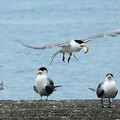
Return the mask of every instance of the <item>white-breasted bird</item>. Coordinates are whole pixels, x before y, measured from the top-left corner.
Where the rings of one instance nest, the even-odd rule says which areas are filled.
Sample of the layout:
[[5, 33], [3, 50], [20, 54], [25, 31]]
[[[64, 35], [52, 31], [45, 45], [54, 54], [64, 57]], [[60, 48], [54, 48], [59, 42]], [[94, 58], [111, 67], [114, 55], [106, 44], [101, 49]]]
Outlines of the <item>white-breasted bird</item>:
[[47, 96], [47, 100], [48, 98], [48, 96], [54, 92], [54, 90], [55, 92], [57, 87], [61, 87], [61, 85], [55, 86], [54, 85], [53, 79], [52, 81], [51, 79], [47, 77], [48, 71], [46, 67], [41, 67], [37, 72], [37, 76], [35, 82], [34, 87], [33, 87], [35, 92], [39, 94], [41, 96], [41, 100], [42, 100], [42, 96]]
[[117, 85], [116, 87], [116, 82], [115, 82], [113, 74], [109, 73], [106, 75], [105, 81], [104, 79], [104, 82], [100, 83], [97, 88], [96, 90], [92, 88], [88, 88], [94, 91], [96, 91], [96, 93], [99, 99], [100, 97], [101, 99], [101, 103], [103, 108], [104, 107], [103, 103], [103, 99], [106, 98], [109, 100], [109, 106], [107, 107], [111, 107], [111, 97], [112, 99], [115, 98], [118, 92]]
[[70, 60], [72, 55], [77, 59], [75, 55], [74, 56], [74, 52], [79, 52], [82, 48], [85, 54], [86, 53], [87, 53], [89, 49], [89, 48], [86, 44], [86, 43], [98, 38], [109, 37], [114, 37], [118, 35], [120, 35], [120, 29], [118, 29], [110, 33], [104, 34], [93, 35], [93, 36], [83, 39], [75, 39], [61, 43], [54, 43], [43, 45], [31, 45], [20, 42], [22, 41], [17, 40], [18, 42], [25, 46], [29, 48], [36, 49], [49, 49], [55, 47], [61, 47], [61, 49], [55, 53], [52, 57], [51, 63], [49, 64], [52, 64], [53, 60], [57, 54], [62, 53], [63, 55], [62, 61], [66, 62], [65, 61], [65, 53], [68, 53], [69, 55], [68, 60], [68, 64]]

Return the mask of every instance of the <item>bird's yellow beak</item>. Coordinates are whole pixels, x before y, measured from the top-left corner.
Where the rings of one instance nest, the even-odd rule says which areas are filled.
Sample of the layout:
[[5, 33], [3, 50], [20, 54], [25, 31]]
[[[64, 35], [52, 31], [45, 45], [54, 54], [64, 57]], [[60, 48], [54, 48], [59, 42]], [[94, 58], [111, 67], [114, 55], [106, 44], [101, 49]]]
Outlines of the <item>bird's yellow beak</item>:
[[84, 51], [84, 53], [87, 53], [89, 51], [89, 47], [88, 46], [84, 44], [85, 45], [81, 45], [81, 46]]
[[109, 78], [107, 79], [112, 80], [112, 77], [110, 76], [107, 77]]
[[37, 71], [36, 75], [41, 75], [42, 73], [42, 71]]

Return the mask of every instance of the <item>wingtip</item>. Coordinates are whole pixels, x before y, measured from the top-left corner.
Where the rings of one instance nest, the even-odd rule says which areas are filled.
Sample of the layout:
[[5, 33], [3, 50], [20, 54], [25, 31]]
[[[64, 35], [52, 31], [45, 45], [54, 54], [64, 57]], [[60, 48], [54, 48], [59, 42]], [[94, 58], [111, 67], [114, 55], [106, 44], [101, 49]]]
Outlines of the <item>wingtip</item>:
[[19, 40], [16, 39], [16, 41], [23, 45], [24, 46], [28, 47], [26, 45]]
[[17, 42], [21, 43], [20, 40], [18, 40], [16, 39]]

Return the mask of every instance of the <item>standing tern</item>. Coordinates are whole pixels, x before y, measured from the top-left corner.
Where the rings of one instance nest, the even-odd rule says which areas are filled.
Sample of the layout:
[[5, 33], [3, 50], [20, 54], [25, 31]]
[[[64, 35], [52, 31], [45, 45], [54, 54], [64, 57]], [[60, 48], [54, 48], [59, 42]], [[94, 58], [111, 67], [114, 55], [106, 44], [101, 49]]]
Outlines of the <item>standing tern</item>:
[[96, 93], [99, 99], [100, 97], [101, 99], [101, 103], [103, 108], [104, 107], [103, 103], [103, 99], [106, 98], [109, 100], [109, 109], [111, 106], [111, 98], [115, 98], [118, 92], [118, 91], [114, 78], [113, 74], [109, 73], [105, 76], [107, 77], [105, 78], [104, 82], [101, 82], [98, 86], [96, 90], [92, 88], [88, 88], [94, 91], [96, 91]]
[[104, 34], [100, 34], [94, 35], [90, 37], [83, 39], [75, 39], [61, 43], [54, 43], [43, 45], [33, 45], [25, 44], [18, 40], [17, 41], [23, 45], [23, 46], [34, 49], [49, 49], [55, 47], [61, 47], [61, 49], [55, 53], [52, 57], [52, 59], [50, 63], [51, 65], [53, 61], [53, 60], [56, 56], [57, 54], [62, 53], [63, 55], [62, 61], [66, 62], [65, 61], [65, 53], [68, 53], [69, 55], [68, 60], [68, 64], [70, 60], [72, 55], [77, 59], [77, 58], [74, 54], [74, 52], [79, 52], [82, 48], [85, 54], [86, 53], [89, 51], [89, 48], [86, 44], [86, 43], [98, 38], [111, 37], [117, 37], [115, 36], [120, 35], [120, 29], [118, 29], [110, 33]]
[[37, 76], [35, 82], [34, 87], [33, 87], [35, 92], [39, 94], [40, 94], [41, 98], [42, 101], [42, 96], [47, 96], [47, 100], [48, 100], [48, 96], [54, 92], [54, 90], [55, 92], [57, 87], [61, 87], [61, 85], [57, 86], [54, 86], [54, 84], [53, 80], [52, 80], [49, 78], [47, 76], [48, 71], [46, 67], [41, 67], [37, 72]]

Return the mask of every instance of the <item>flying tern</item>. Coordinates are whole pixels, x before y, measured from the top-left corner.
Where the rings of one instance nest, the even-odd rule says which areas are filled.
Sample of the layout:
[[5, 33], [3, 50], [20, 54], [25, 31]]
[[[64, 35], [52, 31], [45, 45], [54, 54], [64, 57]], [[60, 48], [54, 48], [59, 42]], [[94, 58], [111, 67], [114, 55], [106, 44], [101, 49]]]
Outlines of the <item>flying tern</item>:
[[23, 45], [23, 46], [34, 49], [49, 49], [55, 47], [60, 47], [61, 49], [55, 53], [52, 57], [52, 59], [50, 63], [51, 64], [52, 64], [53, 60], [56, 56], [57, 55], [60, 53], [64, 54], [63, 55], [62, 61], [66, 62], [65, 61], [65, 53], [68, 53], [69, 55], [68, 60], [68, 64], [70, 60], [72, 55], [77, 59], [77, 58], [74, 54], [74, 52], [79, 52], [82, 48], [85, 54], [86, 53], [89, 51], [89, 48], [86, 44], [86, 43], [96, 39], [98, 38], [111, 37], [115, 37], [119, 35], [120, 35], [120, 29], [118, 29], [110, 33], [104, 34], [100, 34], [94, 35], [90, 37], [83, 39], [75, 39], [68, 41], [67, 41], [60, 43], [54, 43], [43, 45], [33, 45], [22, 43], [21, 41], [17, 40], [17, 41]]
[[35, 92], [39, 94], [41, 96], [41, 100], [42, 100], [42, 96], [47, 96], [47, 100], [48, 100], [48, 96], [54, 92], [54, 90], [55, 92], [57, 87], [61, 87], [61, 85], [55, 86], [54, 85], [53, 79], [52, 81], [51, 79], [47, 77], [48, 71], [46, 67], [41, 67], [37, 72], [37, 76], [35, 82], [34, 87], [33, 87]]

